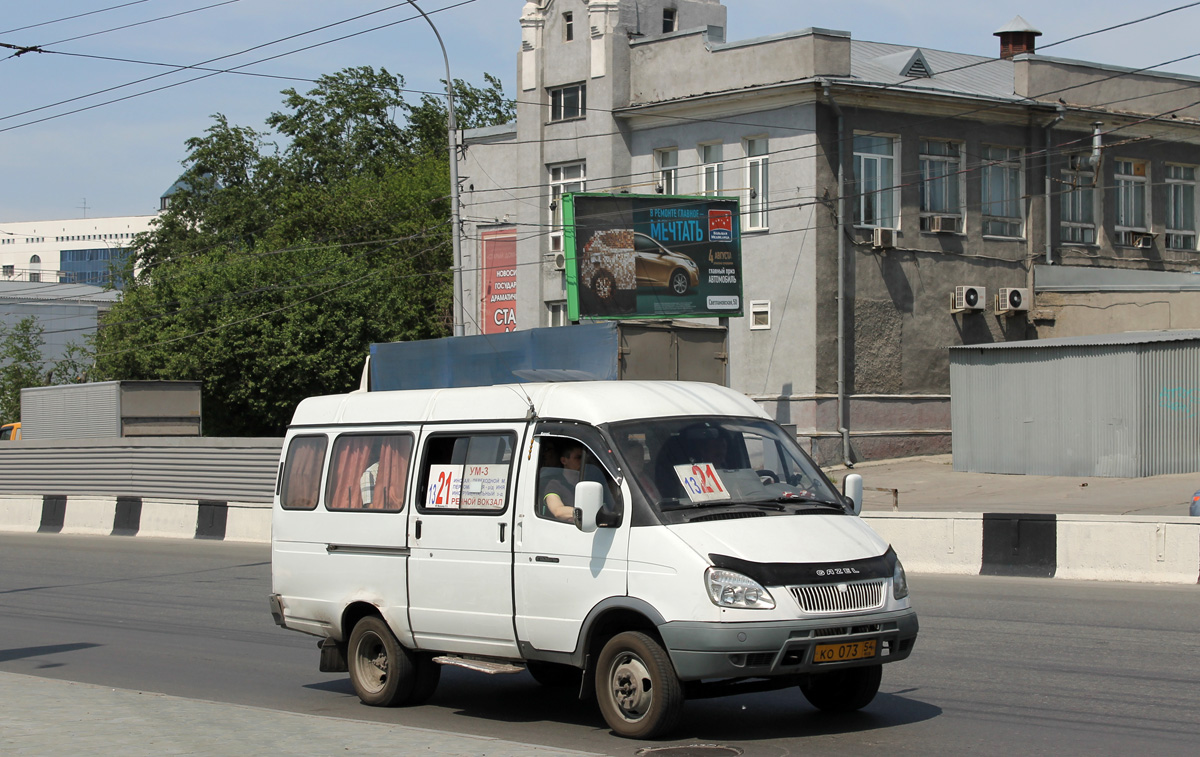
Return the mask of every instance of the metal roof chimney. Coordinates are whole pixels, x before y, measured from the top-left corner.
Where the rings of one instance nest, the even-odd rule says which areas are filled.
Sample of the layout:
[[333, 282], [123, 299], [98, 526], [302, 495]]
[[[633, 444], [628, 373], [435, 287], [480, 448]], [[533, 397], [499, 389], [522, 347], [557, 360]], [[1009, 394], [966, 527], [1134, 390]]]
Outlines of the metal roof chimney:
[[1000, 37], [1000, 58], [1005, 59], [1010, 59], [1017, 55], [1035, 52], [1035, 38], [1043, 34], [1019, 15], [1006, 25], [994, 32], [994, 36]]

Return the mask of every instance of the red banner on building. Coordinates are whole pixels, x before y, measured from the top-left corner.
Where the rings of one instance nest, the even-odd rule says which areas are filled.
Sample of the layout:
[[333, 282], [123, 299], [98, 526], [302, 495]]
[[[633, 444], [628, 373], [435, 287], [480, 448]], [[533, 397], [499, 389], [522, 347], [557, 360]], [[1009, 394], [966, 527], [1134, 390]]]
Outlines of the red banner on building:
[[516, 294], [517, 290], [516, 271], [516, 229], [482, 232], [481, 255], [481, 331], [486, 334], [513, 331], [517, 329], [516, 312]]

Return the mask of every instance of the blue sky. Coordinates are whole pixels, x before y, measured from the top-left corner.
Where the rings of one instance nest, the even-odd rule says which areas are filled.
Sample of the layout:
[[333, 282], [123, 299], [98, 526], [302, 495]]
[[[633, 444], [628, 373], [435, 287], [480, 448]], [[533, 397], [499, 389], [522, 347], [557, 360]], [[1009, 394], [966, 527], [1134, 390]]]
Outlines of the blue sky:
[[[196, 77], [198, 72], [176, 73], [100, 95], [91, 94], [170, 70], [146, 65], [56, 54], [30, 53], [0, 61], [0, 222], [80, 217], [93, 217], [154, 213], [161, 194], [180, 174], [186, 139], [203, 133], [215, 112], [224, 114], [234, 123], [262, 129], [265, 117], [281, 105], [279, 90], [289, 86], [307, 90], [308, 83], [225, 74], [36, 123], [29, 122]], [[8, 0], [0, 17], [0, 42], [70, 53], [189, 66], [372, 11], [375, 15], [211, 64], [227, 68], [282, 53], [293, 53], [245, 68], [248, 72], [310, 79], [354, 65], [371, 65], [402, 74], [411, 89], [436, 90], [443, 75], [442, 57], [429, 28], [405, 5], [388, 0], [65, 0], [39, 3]], [[786, 0], [726, 0], [730, 41], [813, 26], [849, 30], [855, 38], [995, 56], [999, 42], [991, 33], [1019, 13], [1045, 34], [1038, 41], [1045, 44], [1186, 4], [1183, 0], [1132, 4], [1121, 0], [1060, 0], [1056, 3], [882, 0], [812, 4]], [[417, 0], [434, 19], [448, 48], [453, 76], [481, 84], [484, 71], [499, 75], [512, 95], [522, 0], [478, 0], [434, 14], [463, 0]], [[1192, 37], [1200, 22], [1200, 5], [1129, 27], [1054, 47], [1047, 54], [1133, 67], [1148, 66], [1197, 52]], [[62, 40], [190, 10], [194, 13], [71, 41]], [[128, 7], [28, 29], [22, 27], [123, 4]], [[1163, 70], [1200, 76], [1200, 56]], [[393, 26], [299, 52], [300, 48], [394, 22]], [[77, 97], [70, 104], [46, 106]]]

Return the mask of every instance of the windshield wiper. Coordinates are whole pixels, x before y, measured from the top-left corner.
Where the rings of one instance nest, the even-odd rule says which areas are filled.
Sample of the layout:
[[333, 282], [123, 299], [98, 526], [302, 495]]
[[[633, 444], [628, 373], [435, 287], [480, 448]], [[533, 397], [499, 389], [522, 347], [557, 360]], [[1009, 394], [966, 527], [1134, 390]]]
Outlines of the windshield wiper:
[[779, 503], [817, 505], [824, 506], [844, 511], [844, 506], [840, 503], [823, 500], [813, 497], [805, 496], [788, 492], [776, 497], [774, 501]]
[[698, 509], [712, 507], [741, 507], [745, 506], [758, 507], [765, 507], [781, 511], [785, 508], [776, 504], [775, 500], [736, 501], [732, 500], [713, 500], [698, 502], [683, 501], [677, 499], [661, 501], [659, 507], [662, 512], [690, 509]]

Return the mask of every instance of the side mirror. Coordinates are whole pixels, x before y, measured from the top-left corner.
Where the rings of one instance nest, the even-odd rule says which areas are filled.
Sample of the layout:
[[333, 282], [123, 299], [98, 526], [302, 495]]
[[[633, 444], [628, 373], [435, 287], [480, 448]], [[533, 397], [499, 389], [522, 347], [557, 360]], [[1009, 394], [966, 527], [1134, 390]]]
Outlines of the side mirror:
[[586, 533], [591, 533], [597, 529], [597, 516], [603, 505], [603, 485], [598, 482], [588, 481], [581, 481], [576, 484], [574, 498], [574, 523], [579, 530]]
[[846, 475], [842, 481], [843, 495], [851, 500], [853, 514], [857, 516], [861, 514], [863, 499], [863, 480], [861, 475], [852, 473]]

